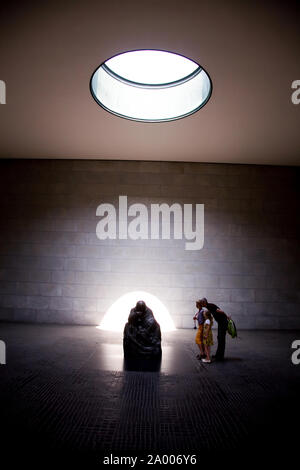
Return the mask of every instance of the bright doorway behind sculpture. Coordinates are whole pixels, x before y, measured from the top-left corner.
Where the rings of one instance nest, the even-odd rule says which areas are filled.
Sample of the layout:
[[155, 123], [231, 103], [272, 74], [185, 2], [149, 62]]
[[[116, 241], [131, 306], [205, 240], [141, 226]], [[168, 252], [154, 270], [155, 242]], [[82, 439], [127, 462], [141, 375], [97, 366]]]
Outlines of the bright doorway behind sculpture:
[[135, 292], [130, 292], [122, 296], [115, 302], [111, 306], [107, 311], [102, 320], [100, 325], [97, 328], [104, 330], [115, 331], [123, 331], [126, 322], [127, 322], [130, 311], [135, 306], [137, 301], [141, 300], [145, 301], [146, 305], [152, 310], [155, 318], [160, 325], [162, 333], [163, 332], [176, 330], [174, 323], [167, 308], [165, 306], [157, 297], [149, 293], [142, 291], [133, 291]]

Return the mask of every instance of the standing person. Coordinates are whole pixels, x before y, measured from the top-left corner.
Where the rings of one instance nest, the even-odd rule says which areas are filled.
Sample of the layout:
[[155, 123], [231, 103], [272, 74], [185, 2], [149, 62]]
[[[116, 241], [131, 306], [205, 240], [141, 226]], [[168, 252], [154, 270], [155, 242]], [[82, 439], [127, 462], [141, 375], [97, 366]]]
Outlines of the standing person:
[[204, 307], [202, 308], [204, 317], [203, 338], [203, 343], [206, 355], [206, 357], [202, 359], [202, 362], [209, 363], [211, 363], [210, 352], [210, 348], [213, 344], [213, 338], [212, 331], [213, 319], [211, 314], [207, 308]]
[[201, 360], [201, 359], [206, 357], [203, 342], [203, 331], [204, 317], [200, 300], [196, 301], [196, 306], [198, 309], [198, 311], [193, 318], [193, 319], [198, 321], [198, 329], [196, 334], [195, 341], [199, 348], [200, 352], [201, 353], [197, 355], [197, 358]]
[[206, 307], [211, 313], [218, 324], [218, 345], [217, 350], [215, 356], [213, 356], [216, 361], [224, 361], [225, 346], [225, 342], [228, 323], [229, 318], [224, 311], [223, 311], [216, 305], [212, 303], [208, 303], [206, 298], [203, 298], [199, 301], [202, 307]]

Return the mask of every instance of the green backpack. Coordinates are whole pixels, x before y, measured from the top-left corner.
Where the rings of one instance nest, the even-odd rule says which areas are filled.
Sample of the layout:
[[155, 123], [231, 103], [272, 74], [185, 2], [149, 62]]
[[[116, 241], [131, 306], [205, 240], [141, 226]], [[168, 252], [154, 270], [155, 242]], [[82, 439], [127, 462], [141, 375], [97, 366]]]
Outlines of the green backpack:
[[232, 338], [238, 337], [237, 336], [237, 330], [234, 322], [231, 318], [229, 321], [228, 319], [228, 324], [227, 331]]

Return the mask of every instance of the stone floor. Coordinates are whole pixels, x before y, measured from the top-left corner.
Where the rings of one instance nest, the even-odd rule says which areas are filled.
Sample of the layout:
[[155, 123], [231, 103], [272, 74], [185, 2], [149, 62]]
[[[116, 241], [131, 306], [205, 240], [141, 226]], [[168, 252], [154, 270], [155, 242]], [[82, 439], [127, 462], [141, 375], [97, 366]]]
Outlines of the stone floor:
[[197, 455], [197, 464], [222, 458], [234, 462], [241, 450], [246, 460], [261, 458], [261, 453], [270, 459], [282, 454], [289, 458], [298, 453], [299, 433], [295, 434], [295, 428], [300, 426], [299, 400], [300, 392], [300, 367], [291, 363], [291, 344], [294, 339], [300, 339], [300, 331], [241, 331], [238, 339], [227, 338], [227, 358], [223, 363], [203, 364], [196, 359], [195, 330], [179, 330], [164, 334], [162, 360], [159, 369], [137, 370], [124, 368], [121, 335], [85, 326], [36, 325], [0, 323], [0, 338], [5, 341], [7, 349], [6, 365], [0, 365], [1, 437], [1, 459], [6, 453], [11, 463], [36, 464], [47, 461], [59, 466], [64, 460], [68, 464], [82, 462], [85, 468], [98, 468], [105, 464], [105, 457], [116, 458], [138, 455], [139, 466], [148, 459], [148, 455]]

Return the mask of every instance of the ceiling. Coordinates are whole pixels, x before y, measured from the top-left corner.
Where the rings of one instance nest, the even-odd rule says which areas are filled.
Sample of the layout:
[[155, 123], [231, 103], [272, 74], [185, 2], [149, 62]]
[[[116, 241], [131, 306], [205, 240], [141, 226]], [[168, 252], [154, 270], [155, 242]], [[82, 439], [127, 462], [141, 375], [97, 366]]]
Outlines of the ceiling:
[[[291, 102], [292, 82], [300, 78], [299, 61], [299, 1], [190, 1], [148, 0], [68, 1], [34, 1], [1, 3], [0, 79], [6, 82], [7, 103], [0, 106], [0, 158], [55, 158], [182, 161], [296, 165], [300, 163], [300, 134], [299, 129], [300, 107]], [[146, 48], [169, 50], [186, 56], [201, 64], [210, 75], [213, 83], [212, 97], [205, 107], [193, 115], [177, 121], [162, 123], [143, 123], [122, 119], [107, 112], [97, 105], [90, 94], [89, 81], [94, 70], [100, 63], [114, 55], [129, 50]]]

